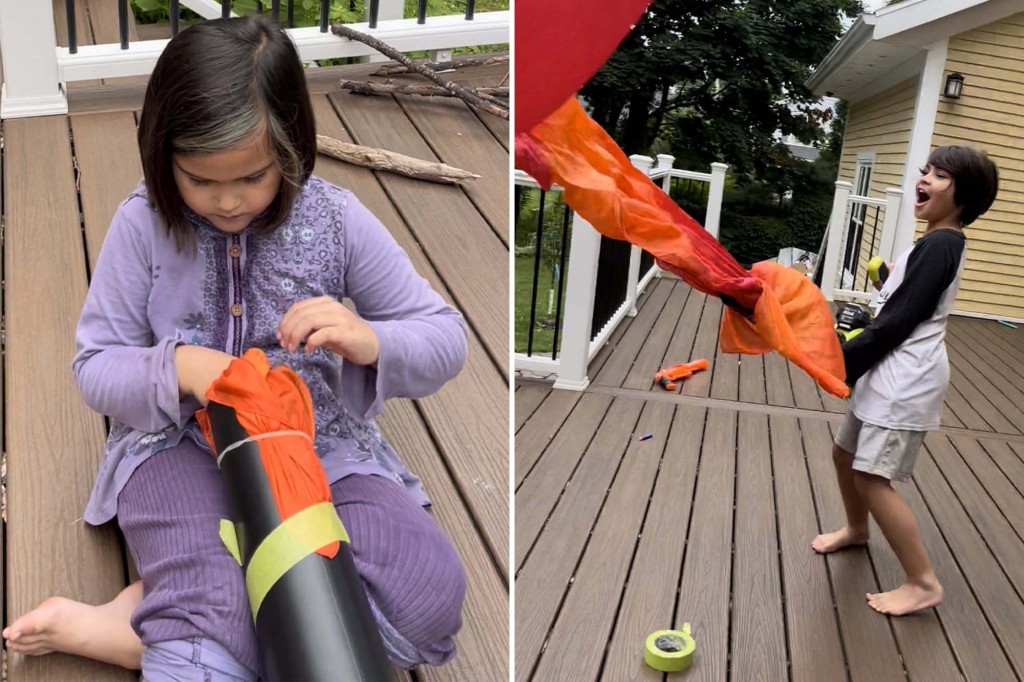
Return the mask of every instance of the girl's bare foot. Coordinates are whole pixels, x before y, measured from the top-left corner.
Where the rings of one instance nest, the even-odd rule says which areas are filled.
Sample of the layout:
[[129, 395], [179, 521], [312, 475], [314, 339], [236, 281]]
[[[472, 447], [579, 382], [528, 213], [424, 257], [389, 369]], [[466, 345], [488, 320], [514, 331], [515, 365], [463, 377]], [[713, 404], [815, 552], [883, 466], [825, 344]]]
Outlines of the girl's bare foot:
[[848, 527], [844, 527], [838, 531], [819, 535], [812, 541], [812, 547], [816, 553], [824, 554], [836, 551], [849, 546], [858, 546], [866, 544], [869, 536], [867, 532], [857, 532], [851, 531]]
[[868, 603], [872, 608], [881, 613], [894, 616], [900, 616], [915, 613], [936, 606], [942, 601], [943, 593], [941, 585], [936, 581], [927, 581], [920, 583], [907, 583], [892, 591], [874, 594], [867, 594]]
[[41, 655], [58, 652], [87, 657], [131, 669], [140, 669], [143, 645], [130, 626], [130, 615], [141, 599], [141, 582], [125, 590], [111, 602], [100, 606], [92, 606], [61, 597], [52, 597], [44, 601], [35, 609], [21, 616], [2, 632], [9, 651], [26, 655]]

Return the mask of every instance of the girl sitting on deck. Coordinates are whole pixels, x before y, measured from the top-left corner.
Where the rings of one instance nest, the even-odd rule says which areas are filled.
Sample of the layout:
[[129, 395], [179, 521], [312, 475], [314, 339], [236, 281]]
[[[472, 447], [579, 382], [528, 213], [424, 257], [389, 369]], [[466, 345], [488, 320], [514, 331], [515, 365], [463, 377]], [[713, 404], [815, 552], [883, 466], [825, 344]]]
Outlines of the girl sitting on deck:
[[[171, 39], [151, 75], [138, 131], [145, 181], [119, 206], [102, 249], [78, 327], [74, 375], [89, 406], [112, 420], [105, 458], [84, 516], [94, 526], [116, 517], [141, 578], [109, 603], [98, 607], [52, 597], [2, 632], [11, 651], [24, 654], [67, 652], [141, 670], [149, 682], [182, 678], [190, 672], [216, 680], [257, 680], [260, 674], [256, 638], [242, 571], [219, 537], [219, 522], [233, 516], [218, 466], [193, 417], [211, 383], [247, 348], [263, 349], [273, 365], [288, 363], [309, 386], [316, 412], [316, 448], [328, 476], [336, 508], [351, 537], [355, 561], [390, 657], [398, 666], [440, 665], [453, 658], [465, 591], [465, 572], [451, 543], [424, 508], [429, 504], [416, 477], [407, 472], [372, 420], [389, 397], [421, 397], [436, 392], [462, 368], [468, 347], [464, 319], [421, 279], [391, 235], [352, 194], [311, 175], [316, 157], [315, 123], [302, 65], [285, 31], [256, 17], [201, 22]], [[346, 296], [356, 304], [358, 316], [338, 302]]]

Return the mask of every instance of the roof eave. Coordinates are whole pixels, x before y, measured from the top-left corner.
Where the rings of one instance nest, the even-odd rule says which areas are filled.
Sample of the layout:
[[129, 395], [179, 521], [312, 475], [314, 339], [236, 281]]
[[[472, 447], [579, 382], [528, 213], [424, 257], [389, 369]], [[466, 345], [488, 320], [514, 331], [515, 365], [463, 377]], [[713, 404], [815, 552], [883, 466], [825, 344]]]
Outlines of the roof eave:
[[862, 14], [818, 66], [805, 84], [811, 91], [820, 96], [827, 93], [819, 90], [823, 84], [856, 54], [873, 40], [876, 18], [875, 14]]

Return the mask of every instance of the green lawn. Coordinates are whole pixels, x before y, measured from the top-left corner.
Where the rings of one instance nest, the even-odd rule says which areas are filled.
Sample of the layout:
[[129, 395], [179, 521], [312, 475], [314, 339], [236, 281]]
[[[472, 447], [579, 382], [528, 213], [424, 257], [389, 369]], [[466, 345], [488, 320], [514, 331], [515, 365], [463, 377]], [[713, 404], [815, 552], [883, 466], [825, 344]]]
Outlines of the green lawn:
[[[557, 306], [553, 300], [557, 292], [558, 281], [552, 282], [552, 270], [541, 263], [538, 280], [537, 295], [532, 354], [540, 356], [551, 356], [554, 333], [554, 319]], [[515, 258], [515, 352], [526, 353], [527, 349], [531, 301], [530, 301], [534, 267], [534, 259], [530, 256], [520, 256]], [[563, 303], [562, 312], [563, 319], [565, 314], [564, 303], [566, 288], [563, 283], [562, 299]]]

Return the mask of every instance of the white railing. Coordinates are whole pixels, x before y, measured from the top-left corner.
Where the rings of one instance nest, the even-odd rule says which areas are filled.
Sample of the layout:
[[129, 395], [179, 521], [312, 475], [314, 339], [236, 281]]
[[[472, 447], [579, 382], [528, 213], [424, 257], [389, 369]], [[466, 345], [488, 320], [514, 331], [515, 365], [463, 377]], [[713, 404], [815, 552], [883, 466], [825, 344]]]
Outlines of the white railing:
[[868, 278], [866, 266], [871, 257], [880, 256], [888, 262], [892, 261], [896, 227], [903, 195], [902, 189], [888, 188], [884, 199], [853, 195], [851, 182], [838, 181], [827, 232], [824, 259], [822, 264], [821, 289], [828, 301], [838, 300], [871, 301], [875, 292]]
[[[3, 56], [4, 82], [0, 99], [0, 119], [67, 113], [66, 84], [73, 81], [146, 75], [150, 73], [169, 40], [142, 40], [133, 42], [124, 50], [120, 44], [80, 45], [75, 54], [57, 45], [52, 2], [48, 0], [0, 0], [0, 48]], [[353, 29], [370, 34], [402, 52], [423, 51], [446, 51], [461, 47], [509, 43], [511, 15], [509, 11], [477, 13], [470, 21], [464, 15], [429, 17], [423, 25], [415, 19], [388, 19], [394, 14], [382, 8], [377, 27], [371, 30], [368, 23], [350, 24]], [[377, 55], [374, 50], [363, 44], [320, 31], [319, 27], [287, 29], [304, 61]], [[200, 10], [211, 3], [207, 0], [192, 0], [188, 5]]]
[[[599, 331], [592, 335], [595, 295], [598, 284], [598, 263], [601, 246], [601, 236], [590, 224], [574, 213], [571, 225], [571, 240], [567, 270], [564, 316], [561, 322], [560, 347], [554, 349], [553, 358], [514, 352], [514, 370], [556, 376], [554, 388], [582, 391], [589, 385], [588, 366], [624, 318], [637, 315], [636, 301], [651, 281], [662, 273], [655, 263], [646, 273], [640, 273], [641, 249], [635, 245], [631, 247], [626, 297], [622, 304]], [[649, 174], [653, 180], [661, 179], [663, 188], [668, 194], [672, 177], [708, 182], [706, 229], [717, 237], [727, 164], [713, 163], [710, 174], [672, 168], [674, 157], [659, 154], [656, 166], [653, 158], [635, 155], [630, 158], [635, 166]], [[538, 184], [526, 174], [517, 169], [515, 179], [517, 185], [538, 188]], [[550, 191], [562, 191], [556, 186]]]

